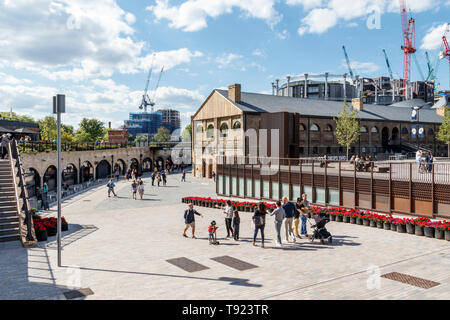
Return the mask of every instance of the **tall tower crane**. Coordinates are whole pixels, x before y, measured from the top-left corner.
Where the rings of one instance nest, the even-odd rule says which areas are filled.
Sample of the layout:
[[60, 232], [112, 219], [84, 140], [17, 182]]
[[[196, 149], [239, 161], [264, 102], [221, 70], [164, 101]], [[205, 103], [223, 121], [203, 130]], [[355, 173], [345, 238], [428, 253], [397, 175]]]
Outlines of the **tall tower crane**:
[[150, 102], [151, 102], [152, 114], [154, 111], [155, 101], [157, 90], [158, 90], [162, 75], [164, 71], [164, 66], [163, 66], [160, 72], [157, 84], [155, 88], [153, 98]]
[[386, 65], [387, 65], [390, 76], [390, 79], [393, 80], [394, 78], [392, 70], [390, 64], [387, 54], [384, 48], [383, 51], [385, 57]]
[[[444, 47], [440, 54], [440, 58], [443, 59], [445, 58], [449, 60], [449, 64], [450, 62], [450, 47], [447, 40], [446, 36], [444, 35], [442, 39], [443, 41]], [[450, 72], [449, 74], [449, 86], [450, 84]]]
[[151, 106], [151, 100], [148, 95], [148, 90], [151, 78], [155, 55], [153, 55], [152, 62], [148, 75], [145, 90], [144, 88], [144, 93], [142, 97], [141, 106], [140, 104], [139, 109], [144, 109], [145, 112], [147, 112], [147, 107], [150, 106]]
[[350, 61], [346, 50], [345, 46], [342, 47], [343, 49], [346, 61], [349, 71], [349, 73], [353, 81], [355, 81], [355, 77], [353, 71], [351, 67]]
[[[416, 52], [415, 45], [415, 19], [411, 17], [408, 21], [406, 5], [406, 0], [400, 0], [400, 7], [402, 24], [403, 40], [403, 44], [401, 48], [404, 54], [403, 73], [403, 87], [406, 89], [407, 84], [411, 78], [411, 55]], [[406, 90], [405, 91], [405, 98], [408, 94]]]

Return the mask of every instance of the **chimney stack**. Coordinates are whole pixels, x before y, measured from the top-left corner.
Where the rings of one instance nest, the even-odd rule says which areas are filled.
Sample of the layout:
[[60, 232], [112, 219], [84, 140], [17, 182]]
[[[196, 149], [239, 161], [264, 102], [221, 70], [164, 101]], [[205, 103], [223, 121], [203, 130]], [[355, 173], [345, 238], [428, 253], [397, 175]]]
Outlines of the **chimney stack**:
[[362, 111], [363, 111], [363, 99], [361, 98], [356, 98], [352, 99], [352, 106], [355, 110]]
[[237, 103], [241, 102], [241, 85], [239, 84], [233, 84], [228, 87], [228, 98]]
[[109, 129], [111, 129], [111, 122], [108, 122]]

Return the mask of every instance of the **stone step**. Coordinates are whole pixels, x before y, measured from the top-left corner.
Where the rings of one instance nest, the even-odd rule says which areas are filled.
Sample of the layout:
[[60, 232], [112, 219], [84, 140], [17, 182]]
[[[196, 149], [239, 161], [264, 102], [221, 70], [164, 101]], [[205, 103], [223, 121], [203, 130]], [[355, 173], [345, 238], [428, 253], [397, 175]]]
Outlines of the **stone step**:
[[3, 223], [0, 220], [0, 232], [1, 230], [5, 230], [18, 229], [19, 227], [19, 221], [14, 221]]
[[17, 217], [17, 213], [18, 214], [16, 209], [14, 207], [14, 210], [0, 210], [0, 217], [2, 218]]
[[6, 216], [0, 215], [0, 224], [2, 223], [6, 223], [19, 221], [19, 218], [16, 213], [15, 214], [10, 216]]
[[0, 242], [3, 242], [16, 241], [20, 240], [20, 238], [19, 234], [15, 235], [0, 235]]
[[0, 229], [0, 236], [10, 236], [19, 235], [19, 229], [18, 227], [16, 228]]

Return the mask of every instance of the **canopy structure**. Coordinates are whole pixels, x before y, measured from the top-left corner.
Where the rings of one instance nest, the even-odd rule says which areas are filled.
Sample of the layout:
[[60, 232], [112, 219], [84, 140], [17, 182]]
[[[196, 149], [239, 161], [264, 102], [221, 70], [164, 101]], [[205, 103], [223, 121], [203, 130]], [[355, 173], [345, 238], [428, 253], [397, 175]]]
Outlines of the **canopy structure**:
[[21, 129], [17, 129], [13, 132], [17, 133], [26, 134], [38, 134], [38, 132], [23, 128], [19, 128]]
[[0, 133], [13, 133], [14, 131], [10, 129], [7, 129], [3, 127], [0, 127]]

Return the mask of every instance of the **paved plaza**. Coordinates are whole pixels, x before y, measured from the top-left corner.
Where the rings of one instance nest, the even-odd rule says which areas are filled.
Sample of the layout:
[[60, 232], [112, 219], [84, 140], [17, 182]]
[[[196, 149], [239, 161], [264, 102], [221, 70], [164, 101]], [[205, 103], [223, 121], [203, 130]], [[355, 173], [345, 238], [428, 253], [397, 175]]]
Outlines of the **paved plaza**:
[[[223, 238], [226, 234], [222, 210], [207, 208], [196, 208], [205, 218], [196, 217], [198, 239], [184, 238], [182, 234], [184, 226], [183, 215], [186, 205], [180, 202], [183, 196], [215, 196], [213, 181], [194, 178], [188, 175], [186, 184], [181, 182], [181, 174], [169, 175], [167, 187], [152, 187], [150, 178], [145, 178], [145, 201], [131, 199], [131, 184], [124, 181], [117, 183], [118, 198], [107, 198], [107, 186], [101, 186], [65, 201], [63, 205], [63, 213], [70, 225], [70, 231], [63, 233], [63, 267], [58, 269], [55, 236], [31, 249], [25, 249], [17, 242], [0, 244], [0, 299], [67, 299], [65, 293], [74, 289], [89, 288], [94, 293], [82, 299], [189, 299], [198, 300], [217, 299], [222, 300], [257, 299], [450, 299], [450, 242], [343, 223], [330, 222], [327, 227], [335, 239], [334, 244], [311, 243], [305, 239], [286, 244], [281, 248], [274, 246], [275, 230], [272, 217], [268, 217], [266, 228], [266, 249], [252, 246], [253, 225], [250, 213], [241, 213], [241, 242]], [[439, 284], [427, 289], [380, 277], [393, 271], [433, 281]], [[207, 227], [211, 220], [218, 221], [220, 246], [211, 246], [208, 242]], [[182, 269], [177, 263], [189, 262]]]

